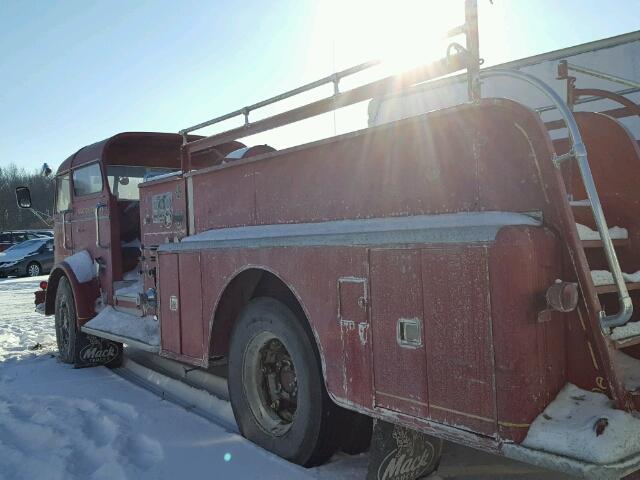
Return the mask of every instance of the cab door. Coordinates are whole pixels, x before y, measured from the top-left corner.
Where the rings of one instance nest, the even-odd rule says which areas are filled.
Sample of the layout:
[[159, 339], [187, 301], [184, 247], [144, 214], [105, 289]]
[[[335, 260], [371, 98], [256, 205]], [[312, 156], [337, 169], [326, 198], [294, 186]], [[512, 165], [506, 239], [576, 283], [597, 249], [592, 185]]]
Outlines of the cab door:
[[70, 173], [65, 173], [56, 177], [56, 187], [54, 217], [54, 233], [55, 255], [55, 263], [57, 263], [73, 253], [71, 233], [71, 225], [69, 222], [69, 215], [71, 212], [71, 198]]
[[88, 250], [93, 259], [102, 265], [100, 276], [100, 286], [110, 299], [113, 295], [112, 288], [113, 279], [121, 276], [121, 262], [114, 262], [114, 258], [120, 258], [120, 246], [117, 231], [117, 206], [116, 199], [109, 194], [108, 186], [101, 163], [95, 162], [74, 168], [71, 175], [72, 207], [66, 218], [70, 224], [71, 238], [71, 246], [74, 253], [84, 250]]

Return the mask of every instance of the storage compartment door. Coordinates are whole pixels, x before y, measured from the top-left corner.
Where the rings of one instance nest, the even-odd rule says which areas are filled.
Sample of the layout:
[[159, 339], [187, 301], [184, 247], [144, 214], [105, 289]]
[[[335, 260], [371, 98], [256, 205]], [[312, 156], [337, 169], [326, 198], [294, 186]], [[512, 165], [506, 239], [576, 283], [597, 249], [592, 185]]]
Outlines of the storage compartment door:
[[181, 352], [183, 356], [188, 357], [192, 360], [199, 361], [202, 359], [204, 350], [203, 343], [203, 332], [204, 324], [202, 316], [202, 299], [201, 278], [200, 257], [200, 253], [180, 253], [179, 258], [180, 296], [181, 303], [180, 312]]
[[180, 312], [178, 262], [178, 254], [163, 254], [159, 256], [159, 289], [160, 311], [161, 351], [176, 355], [181, 354], [180, 323]]
[[387, 249], [370, 251], [371, 285], [371, 322], [374, 365], [375, 404], [379, 407], [423, 418], [428, 416], [427, 364], [423, 331], [423, 304], [420, 254], [419, 250], [399, 249]]
[[435, 421], [454, 426], [463, 426], [470, 430], [489, 435], [496, 434], [496, 422], [494, 359], [491, 323], [488, 256], [486, 247], [453, 246], [444, 248], [423, 249], [422, 254], [422, 273], [424, 293], [425, 329], [431, 418]]
[[340, 324], [344, 363], [343, 380], [344, 395], [351, 401], [368, 407], [372, 407], [372, 381], [369, 325], [367, 308], [368, 300], [367, 282], [365, 278], [351, 277], [343, 277], [338, 279], [339, 302], [338, 310], [338, 319]]

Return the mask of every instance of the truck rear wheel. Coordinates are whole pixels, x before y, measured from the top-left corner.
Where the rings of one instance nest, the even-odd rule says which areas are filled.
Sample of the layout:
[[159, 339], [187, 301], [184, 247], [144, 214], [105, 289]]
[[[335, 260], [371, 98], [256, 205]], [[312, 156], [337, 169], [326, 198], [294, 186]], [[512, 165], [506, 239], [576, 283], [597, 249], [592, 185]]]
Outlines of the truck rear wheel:
[[338, 448], [339, 408], [333, 404], [325, 390], [320, 365], [313, 338], [303, 324], [304, 320], [299, 318], [283, 303], [271, 298], [264, 297], [252, 300], [241, 313], [232, 333], [229, 356], [229, 392], [232, 408], [241, 433], [247, 438], [262, 447], [295, 463], [308, 467], [324, 463]]
[[55, 303], [55, 323], [56, 337], [60, 361], [72, 364], [76, 362], [76, 354], [75, 350], [77, 333], [76, 314], [74, 299], [71, 287], [67, 278], [63, 276], [59, 282], [56, 294]]

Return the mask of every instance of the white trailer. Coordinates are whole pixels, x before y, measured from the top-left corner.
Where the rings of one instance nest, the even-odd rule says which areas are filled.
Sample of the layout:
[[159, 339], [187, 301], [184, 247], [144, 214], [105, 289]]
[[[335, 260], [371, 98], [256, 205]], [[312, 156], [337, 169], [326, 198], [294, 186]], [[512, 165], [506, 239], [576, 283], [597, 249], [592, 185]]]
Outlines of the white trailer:
[[[574, 71], [569, 72], [576, 80], [576, 88], [597, 88], [621, 93], [636, 104], [640, 103], [640, 87], [631, 85], [640, 83], [640, 30], [625, 34], [521, 59], [487, 68], [515, 69], [535, 76], [546, 82], [564, 98], [566, 94], [567, 80], [558, 80], [558, 63], [564, 59], [570, 64], [595, 70], [631, 81], [626, 85]], [[406, 93], [390, 95], [372, 100], [369, 105], [369, 125], [373, 126], [461, 103], [467, 100], [467, 76], [463, 74], [438, 80], [413, 87]], [[521, 81], [505, 77], [493, 77], [482, 80], [482, 96], [511, 98], [540, 111], [545, 122], [561, 119], [559, 113], [550, 106], [547, 98]], [[585, 97], [575, 107], [575, 111], [591, 111], [602, 112], [622, 106], [612, 101]], [[620, 119], [630, 130], [636, 138], [640, 138], [640, 117], [636, 115]], [[557, 138], [564, 136], [562, 129], [551, 133]]]

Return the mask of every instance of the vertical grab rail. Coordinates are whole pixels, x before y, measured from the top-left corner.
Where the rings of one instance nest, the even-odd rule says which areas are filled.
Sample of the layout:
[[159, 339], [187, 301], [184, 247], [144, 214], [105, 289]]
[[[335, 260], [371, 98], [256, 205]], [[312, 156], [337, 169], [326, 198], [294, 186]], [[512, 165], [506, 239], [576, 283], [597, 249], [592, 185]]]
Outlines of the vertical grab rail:
[[588, 161], [586, 148], [582, 140], [580, 132], [572, 112], [564, 101], [549, 85], [532, 75], [517, 71], [502, 69], [491, 69], [480, 72], [481, 78], [494, 77], [509, 77], [521, 80], [533, 86], [548, 97], [556, 106], [562, 117], [568, 129], [572, 145], [570, 151], [564, 154], [554, 156], [553, 161], [558, 168], [563, 161], [573, 158], [577, 160], [581, 176], [602, 242], [606, 258], [616, 286], [618, 296], [619, 310], [616, 314], [606, 316], [604, 311], [600, 311], [600, 323], [602, 328], [622, 326], [630, 319], [633, 312], [633, 306], [610, 235], [602, 207]]
[[96, 234], [96, 247], [101, 248], [108, 248], [108, 244], [107, 246], [101, 244], [100, 231], [100, 225], [99, 227], [100, 220], [99, 215], [100, 209], [108, 207], [107, 206], [107, 205], [103, 203], [99, 203], [96, 205], [95, 212]]
[[66, 215], [72, 211], [68, 209], [61, 212], [62, 234], [62, 246], [65, 250], [71, 248], [67, 246], [66, 224]]

